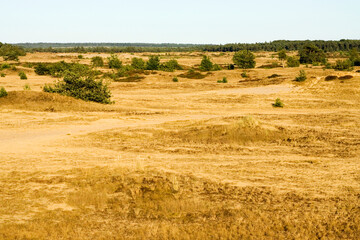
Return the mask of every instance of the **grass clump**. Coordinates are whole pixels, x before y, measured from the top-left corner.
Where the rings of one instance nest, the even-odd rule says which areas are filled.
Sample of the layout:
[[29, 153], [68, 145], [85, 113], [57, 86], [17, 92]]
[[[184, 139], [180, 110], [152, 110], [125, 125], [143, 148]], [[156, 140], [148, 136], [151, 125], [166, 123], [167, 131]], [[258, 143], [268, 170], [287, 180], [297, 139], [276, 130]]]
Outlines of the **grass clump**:
[[86, 76], [80, 75], [77, 73], [71, 72], [67, 72], [64, 77], [63, 81], [58, 81], [54, 86], [46, 85], [43, 87], [43, 91], [51, 93], [58, 93], [62, 95], [68, 96], [80, 99], [87, 101], [91, 101], [106, 104], [112, 103], [110, 100], [111, 94], [107, 84], [104, 84], [102, 80], [95, 80], [93, 76], [90, 75]]
[[30, 86], [27, 84], [25, 84], [23, 88], [26, 92], [27, 91], [31, 90]]
[[179, 82], [179, 81], [177, 77], [175, 77], [171, 80], [174, 82]]
[[4, 73], [0, 73], [0, 77], [5, 77], [7, 75]]
[[26, 72], [20, 71], [19, 74], [18, 74], [21, 80], [27, 80], [27, 77], [25, 73]]
[[267, 77], [267, 78], [271, 79], [272, 78], [276, 78], [282, 76], [277, 74], [273, 74]]
[[274, 107], [279, 108], [283, 108], [284, 106], [284, 105], [280, 98], [278, 98], [274, 101], [276, 102], [271, 105]]
[[246, 72], [242, 72], [241, 75], [241, 77], [245, 78], [249, 77]]
[[6, 97], [8, 94], [4, 87], [1, 87], [0, 90], [0, 97]]
[[306, 74], [304, 70], [300, 70], [299, 74], [295, 79], [295, 81], [300, 82], [302, 82], [306, 80], [307, 78]]
[[178, 77], [193, 79], [202, 79], [206, 77], [206, 75], [204, 75], [199, 72], [192, 69], [191, 68], [188, 72], [178, 75]]

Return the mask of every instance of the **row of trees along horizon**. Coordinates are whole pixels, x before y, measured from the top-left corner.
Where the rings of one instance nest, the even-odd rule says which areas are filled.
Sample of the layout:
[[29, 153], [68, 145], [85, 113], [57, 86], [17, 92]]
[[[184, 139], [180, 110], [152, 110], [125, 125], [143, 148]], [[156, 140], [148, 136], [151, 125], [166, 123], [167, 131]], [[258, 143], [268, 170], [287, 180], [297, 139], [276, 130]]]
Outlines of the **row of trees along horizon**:
[[182, 52], [193, 51], [216, 52], [235, 52], [243, 50], [256, 51], [270, 51], [272, 52], [284, 49], [288, 51], [299, 51], [305, 46], [311, 44], [326, 52], [348, 51], [354, 48], [360, 48], [360, 40], [352, 40], [344, 39], [336, 41], [314, 40], [294, 41], [282, 40], [260, 43], [236, 43], [220, 45], [204, 44], [183, 44], [163, 43], [159, 44], [149, 43], [18, 43], [13, 45], [23, 48], [26, 52], [59, 52], [63, 53], [70, 52], [84, 53], [89, 52], [103, 52], [107, 53], [132, 52]]

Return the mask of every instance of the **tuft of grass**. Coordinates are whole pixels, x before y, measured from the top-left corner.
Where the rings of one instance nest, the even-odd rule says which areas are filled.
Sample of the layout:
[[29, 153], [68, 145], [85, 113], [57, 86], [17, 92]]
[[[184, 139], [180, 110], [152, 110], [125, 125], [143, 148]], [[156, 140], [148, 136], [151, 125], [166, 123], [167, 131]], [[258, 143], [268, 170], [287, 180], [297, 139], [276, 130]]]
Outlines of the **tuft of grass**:
[[295, 81], [300, 82], [302, 82], [306, 80], [307, 78], [306, 74], [304, 70], [300, 70], [299, 74], [295, 79]]
[[242, 72], [241, 75], [241, 77], [245, 78], [249, 77], [248, 76], [246, 72]]
[[276, 102], [272, 104], [273, 107], [282, 108], [284, 107], [284, 105], [280, 98], [278, 98], [274, 101]]
[[30, 86], [27, 84], [25, 84], [23, 88], [26, 92], [27, 91], [31, 90]]
[[171, 80], [174, 82], [179, 82], [179, 81], [177, 77], [175, 77]]
[[7, 75], [4, 73], [0, 73], [0, 77], [5, 77]]
[[217, 83], [228, 83], [228, 81], [226, 77], [222, 77], [224, 78], [222, 80], [218, 80]]

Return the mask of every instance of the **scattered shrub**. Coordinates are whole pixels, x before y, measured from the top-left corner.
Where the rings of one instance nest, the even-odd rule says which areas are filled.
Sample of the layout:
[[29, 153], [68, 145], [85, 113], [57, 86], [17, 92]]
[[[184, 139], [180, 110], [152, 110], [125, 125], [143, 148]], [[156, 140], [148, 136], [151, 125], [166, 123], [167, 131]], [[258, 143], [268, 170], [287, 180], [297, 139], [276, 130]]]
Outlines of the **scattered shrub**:
[[43, 91], [53, 93], [58, 93], [62, 95], [69, 96], [87, 101], [92, 101], [107, 104], [111, 103], [110, 98], [111, 98], [111, 94], [107, 84], [104, 84], [103, 81], [94, 79], [94, 76], [90, 75], [86, 76], [81, 75], [78, 73], [70, 72], [66, 72], [62, 81], [58, 81], [54, 86], [46, 85], [43, 87]]
[[122, 61], [120, 61], [117, 55], [113, 54], [109, 57], [108, 58], [108, 65], [110, 69], [118, 69], [122, 68]]
[[7, 75], [4, 73], [0, 73], [0, 77], [5, 77]]
[[288, 57], [287, 60], [287, 67], [298, 67], [300, 66], [300, 62], [298, 58], [296, 57]]
[[175, 77], [171, 80], [174, 82], [179, 82], [179, 81], [177, 77]]
[[20, 71], [18, 75], [19, 75], [21, 80], [27, 80], [27, 77], [25, 73], [26, 72]]
[[83, 55], [78, 55], [78, 59], [83, 59], [84, 58]]
[[146, 64], [144, 60], [141, 58], [132, 58], [131, 66], [135, 69], [144, 69], [146, 68]]
[[287, 59], [287, 53], [285, 49], [283, 49], [279, 51], [278, 54], [278, 59], [282, 61], [283, 61]]
[[353, 76], [351, 75], [347, 75], [339, 77], [339, 80], [348, 80], [353, 78]]
[[25, 84], [23, 88], [25, 91], [30, 90], [31, 90], [30, 86], [27, 84]]
[[338, 77], [333, 75], [328, 75], [330, 76], [325, 77], [325, 81], [330, 81], [338, 79]]
[[66, 71], [67, 72], [68, 71], [77, 73], [81, 75], [88, 75], [90, 74], [97, 75], [100, 73], [90, 69], [89, 66], [83, 64], [75, 63], [67, 63], [63, 61], [59, 62], [53, 63], [38, 63], [35, 67], [35, 73], [39, 75], [50, 75], [54, 77], [63, 77]]
[[208, 56], [204, 55], [201, 62], [200, 66], [200, 70], [205, 71], [211, 71], [213, 68], [213, 64]]
[[4, 87], [1, 87], [0, 90], [0, 97], [6, 97], [8, 94]]
[[255, 60], [255, 56], [252, 52], [245, 50], [237, 52], [236, 52], [233, 57], [233, 61], [238, 67], [243, 69], [254, 68], [256, 64]]
[[296, 77], [295, 81], [300, 82], [302, 82], [306, 80], [307, 79], [306, 74], [304, 70], [300, 70], [299, 76]]
[[11, 67], [9, 64], [5, 63], [4, 63], [0, 65], [0, 70], [12, 68]]
[[229, 64], [228, 66], [228, 70], [234, 70], [235, 69], [235, 65], [233, 64]]
[[213, 67], [212, 71], [213, 70], [214, 71], [218, 71], [222, 70], [221, 66], [217, 64], [214, 64]]
[[272, 63], [259, 66], [259, 68], [269, 69], [281, 67], [278, 62], [272, 62]]
[[125, 78], [121, 79], [116, 79], [113, 81], [118, 82], [139, 82], [143, 79], [145, 78], [145, 77], [137, 75], [133, 76], [129, 76]]
[[281, 98], [278, 98], [274, 101], [276, 102], [271, 105], [274, 107], [276, 107], [283, 108], [284, 106], [283, 102], [279, 99]]
[[99, 56], [96, 56], [91, 58], [91, 62], [94, 67], [103, 67], [104, 65], [104, 63], [103, 58]]
[[274, 74], [270, 75], [272, 76], [268, 76], [269, 79], [274, 78], [280, 77], [282, 75]]
[[12, 60], [18, 61], [20, 59], [17, 57], [21, 56], [25, 56], [26, 54], [23, 48], [9, 44], [1, 44], [0, 49], [0, 56], [2, 56], [3, 57], [5, 61]]
[[340, 60], [336, 61], [336, 63], [333, 68], [336, 70], [343, 71], [351, 71], [353, 68], [353, 62], [351, 60], [347, 59], [348, 60]]
[[172, 59], [174, 60], [171, 60], [160, 65], [159, 70], [165, 71], [172, 72], [176, 70], [182, 70], [182, 68], [177, 61], [178, 60]]
[[248, 76], [246, 72], [242, 72], [241, 75], [241, 77], [245, 78], [249, 77]]

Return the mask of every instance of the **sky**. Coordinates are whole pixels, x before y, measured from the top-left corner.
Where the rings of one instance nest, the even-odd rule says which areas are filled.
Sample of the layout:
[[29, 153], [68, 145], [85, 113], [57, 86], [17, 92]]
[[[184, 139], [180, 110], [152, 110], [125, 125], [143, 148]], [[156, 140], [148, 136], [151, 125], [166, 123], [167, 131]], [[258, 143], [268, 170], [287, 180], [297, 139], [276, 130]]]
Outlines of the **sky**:
[[299, 1], [285, 0], [230, 0], [226, 1], [204, 0], [153, 0], [149, 1], [143, 0], [47, 0], [0, 0], [1, 23], [0, 34], [0, 42], [12, 43], [35, 42], [85, 42], [180, 43], [213, 44], [267, 42], [275, 40], [323, 40], [360, 39], [360, 0], [303, 0]]

